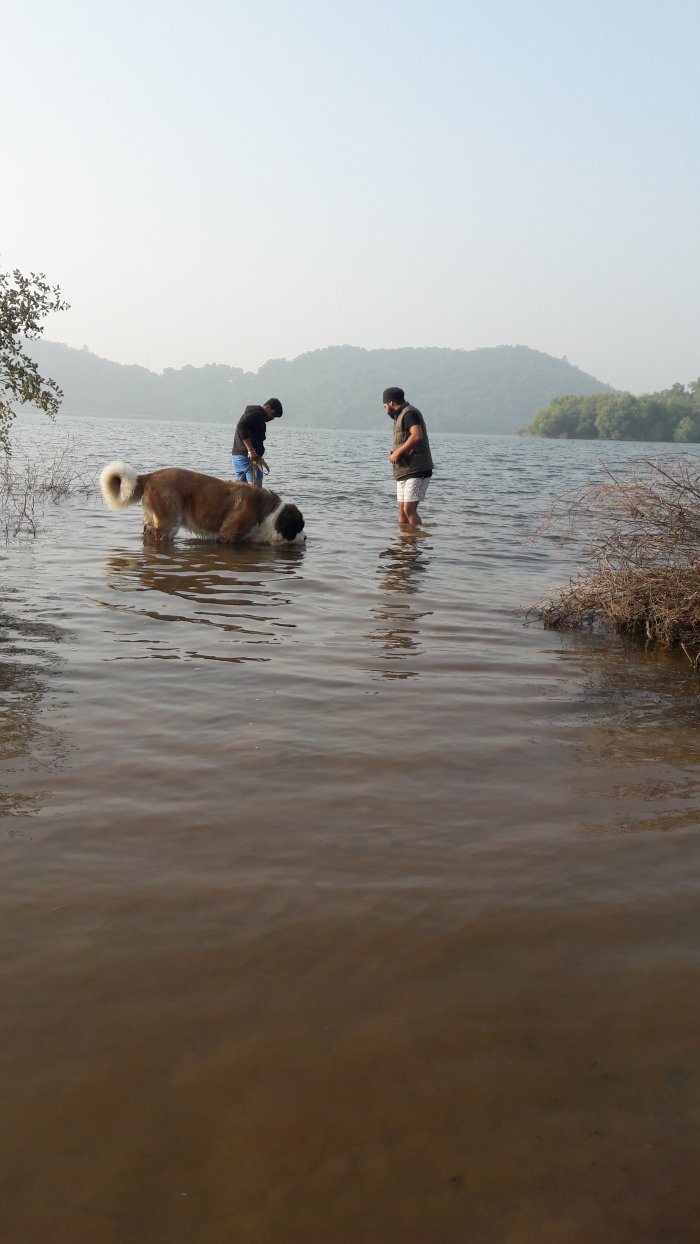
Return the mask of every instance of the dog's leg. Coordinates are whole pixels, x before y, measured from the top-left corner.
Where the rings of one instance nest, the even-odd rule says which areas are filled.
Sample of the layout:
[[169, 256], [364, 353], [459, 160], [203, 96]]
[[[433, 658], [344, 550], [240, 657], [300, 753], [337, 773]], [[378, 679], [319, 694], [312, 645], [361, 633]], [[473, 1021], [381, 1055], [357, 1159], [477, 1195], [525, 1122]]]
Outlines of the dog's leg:
[[223, 522], [218, 533], [217, 542], [232, 544], [239, 543], [249, 534], [251, 527], [250, 514], [245, 509], [238, 513], [235, 509]]
[[168, 525], [152, 508], [144, 506], [144, 517], [143, 538], [145, 543], [160, 545], [171, 540], [176, 533], [178, 526]]
[[143, 534], [144, 542], [159, 546], [169, 543], [173, 541], [178, 529], [177, 527], [173, 529], [144, 525]]

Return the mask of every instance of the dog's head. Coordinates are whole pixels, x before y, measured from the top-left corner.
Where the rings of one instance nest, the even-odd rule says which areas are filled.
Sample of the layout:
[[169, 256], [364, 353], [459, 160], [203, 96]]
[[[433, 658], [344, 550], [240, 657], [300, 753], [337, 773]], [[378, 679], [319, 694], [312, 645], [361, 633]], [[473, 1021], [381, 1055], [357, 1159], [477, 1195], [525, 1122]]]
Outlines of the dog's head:
[[304, 518], [300, 511], [296, 505], [287, 503], [282, 508], [276, 520], [276, 526], [278, 532], [282, 538], [288, 541], [293, 541], [302, 531], [304, 527]]

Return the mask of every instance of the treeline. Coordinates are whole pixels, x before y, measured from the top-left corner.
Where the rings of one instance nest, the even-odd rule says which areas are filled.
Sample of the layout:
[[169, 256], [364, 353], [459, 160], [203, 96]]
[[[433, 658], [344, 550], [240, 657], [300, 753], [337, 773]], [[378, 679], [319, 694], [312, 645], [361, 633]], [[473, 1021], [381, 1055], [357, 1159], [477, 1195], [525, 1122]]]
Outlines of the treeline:
[[226, 364], [169, 368], [158, 374], [140, 366], [120, 364], [100, 358], [87, 349], [77, 349], [43, 340], [31, 343], [31, 352], [43, 373], [54, 378], [64, 392], [62, 407], [64, 414], [234, 422], [247, 404], [278, 396], [283, 402], [286, 426], [365, 429], [383, 427], [382, 390], [389, 385], [400, 385], [425, 415], [431, 432], [516, 433], [557, 394], [613, 392], [609, 387], [564, 360], [520, 346], [504, 346], [467, 351], [442, 348], [408, 348], [373, 350], [344, 346], [311, 351], [292, 360], [272, 359], [254, 373]]
[[687, 386], [677, 383], [667, 390], [636, 397], [628, 393], [581, 396], [568, 395], [555, 397], [546, 408], [540, 411], [525, 431], [527, 435], [565, 439], [593, 439], [627, 441], [647, 441], [700, 443], [700, 377]]

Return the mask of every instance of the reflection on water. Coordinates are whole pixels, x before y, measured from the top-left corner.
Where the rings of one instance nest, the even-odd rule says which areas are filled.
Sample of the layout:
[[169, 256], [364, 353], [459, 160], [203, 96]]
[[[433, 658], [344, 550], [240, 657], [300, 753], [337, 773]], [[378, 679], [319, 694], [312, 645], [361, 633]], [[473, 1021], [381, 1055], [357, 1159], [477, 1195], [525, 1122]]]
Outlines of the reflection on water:
[[[224, 546], [191, 541], [160, 552], [146, 546], [134, 553], [112, 552], [105, 559], [105, 576], [111, 597], [97, 601], [100, 607], [119, 613], [144, 617], [159, 623], [174, 623], [215, 629], [225, 635], [238, 636], [243, 643], [227, 651], [211, 652], [203, 640], [197, 647], [174, 645], [168, 636], [156, 627], [146, 644], [150, 656], [162, 659], [195, 658], [235, 662], [270, 660], [267, 656], [246, 649], [246, 645], [278, 642], [275, 627], [284, 616], [283, 626], [295, 627], [285, 616], [290, 600], [284, 589], [289, 577], [297, 574], [303, 562], [304, 546], [276, 549], [253, 545], [228, 548]], [[142, 634], [122, 635], [123, 643], [144, 643]]]
[[28, 794], [23, 791], [25, 774], [48, 773], [64, 754], [65, 744], [60, 733], [42, 720], [42, 709], [48, 690], [48, 674], [56, 670], [58, 660], [54, 646], [63, 642], [66, 633], [52, 625], [14, 616], [4, 609], [0, 613], [0, 633], [2, 640], [0, 667], [0, 758], [4, 784], [0, 789], [0, 817], [34, 811], [39, 806], [44, 792], [35, 790]]
[[399, 532], [390, 546], [381, 552], [378, 573], [380, 577], [379, 590], [386, 594], [379, 605], [372, 608], [371, 614], [379, 625], [369, 636], [384, 649], [383, 658], [391, 664], [381, 667], [382, 677], [389, 679], [405, 679], [418, 676], [419, 670], [397, 666], [396, 662], [420, 654], [420, 621], [432, 614], [431, 610], [418, 608], [416, 599], [420, 592], [422, 578], [429, 568], [432, 545], [421, 530], [414, 532]]
[[696, 678], [690, 678], [684, 659], [647, 649], [635, 640], [574, 635], [570, 637], [570, 651], [585, 655], [586, 680], [581, 690], [587, 724], [579, 744], [581, 760], [578, 783], [587, 798], [588, 814], [582, 831], [595, 834], [659, 833], [700, 827], [700, 755], [697, 748], [700, 729], [700, 692]]

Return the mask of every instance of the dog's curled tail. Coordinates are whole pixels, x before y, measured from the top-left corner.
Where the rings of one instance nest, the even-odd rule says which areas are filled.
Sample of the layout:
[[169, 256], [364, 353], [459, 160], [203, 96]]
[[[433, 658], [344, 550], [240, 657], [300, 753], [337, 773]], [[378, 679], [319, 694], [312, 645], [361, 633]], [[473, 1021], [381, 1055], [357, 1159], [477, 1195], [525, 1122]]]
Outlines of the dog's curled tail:
[[120, 461], [113, 461], [104, 467], [100, 475], [100, 486], [106, 504], [113, 510], [118, 511], [138, 502], [143, 496], [143, 487], [135, 471], [128, 465]]

